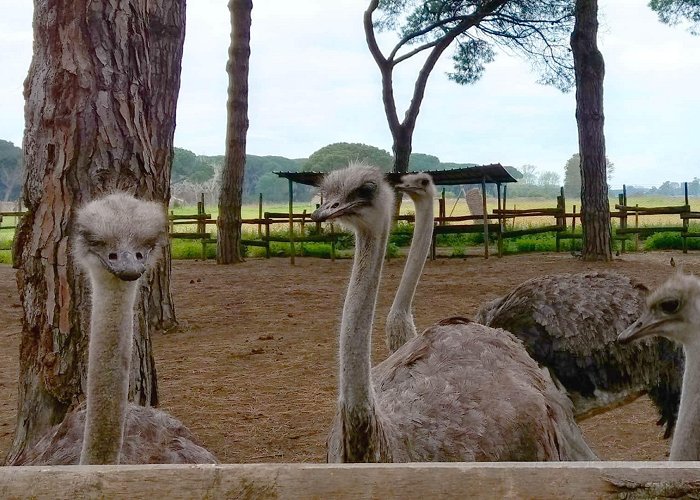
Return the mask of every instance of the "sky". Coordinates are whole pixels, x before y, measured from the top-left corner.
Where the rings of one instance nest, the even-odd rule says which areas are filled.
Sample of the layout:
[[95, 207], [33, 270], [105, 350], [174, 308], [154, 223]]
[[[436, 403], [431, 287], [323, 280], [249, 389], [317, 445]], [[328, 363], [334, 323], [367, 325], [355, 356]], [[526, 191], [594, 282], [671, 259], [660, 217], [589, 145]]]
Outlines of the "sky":
[[[391, 151], [391, 137], [383, 110], [379, 72], [367, 49], [362, 28], [362, 15], [368, 0], [256, 0], [252, 14], [247, 153], [302, 158], [333, 142], [360, 142]], [[631, 185], [652, 186], [667, 180], [680, 182], [700, 177], [700, 92], [696, 91], [700, 82], [700, 37], [689, 34], [683, 26], [663, 26], [643, 0], [599, 0], [601, 26], [598, 43], [605, 60], [605, 128], [607, 156], [615, 165], [611, 186]], [[554, 88], [539, 85], [527, 62], [502, 52], [488, 65], [483, 78], [474, 85], [461, 86], [447, 79], [451, 61], [447, 52], [431, 75], [413, 138], [413, 152], [436, 155], [443, 162], [537, 166], [538, 172], [553, 171], [563, 176], [565, 162], [578, 150], [574, 91], [564, 94]], [[227, 78], [225, 71], [230, 33], [229, 16], [225, 0], [191, 0], [187, 2], [187, 23], [174, 145], [205, 155], [224, 154]], [[0, 138], [20, 145], [24, 128], [22, 87], [32, 55], [32, 2], [26, 0], [0, 0], [0, 66], [5, 71], [0, 81]], [[416, 78], [416, 66], [400, 70], [395, 77], [398, 108], [402, 117]], [[387, 33], [379, 39], [385, 52], [393, 46], [393, 36]]]

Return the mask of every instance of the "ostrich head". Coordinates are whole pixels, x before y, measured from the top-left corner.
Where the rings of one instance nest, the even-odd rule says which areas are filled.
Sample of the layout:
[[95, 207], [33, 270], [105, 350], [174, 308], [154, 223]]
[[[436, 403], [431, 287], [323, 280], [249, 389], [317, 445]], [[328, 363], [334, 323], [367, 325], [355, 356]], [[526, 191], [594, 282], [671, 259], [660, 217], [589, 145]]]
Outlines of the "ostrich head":
[[426, 173], [421, 172], [414, 174], [407, 174], [401, 177], [401, 182], [394, 187], [399, 190], [407, 193], [414, 203], [422, 199], [432, 200], [436, 194], [436, 189], [431, 176]]
[[139, 200], [126, 193], [118, 192], [89, 202], [78, 210], [75, 226], [75, 236], [73, 244], [73, 252], [77, 262], [88, 271], [111, 275], [123, 281], [133, 281], [138, 279], [155, 260], [152, 253], [157, 246], [166, 244], [167, 240], [165, 212], [162, 205], [154, 202]]
[[392, 190], [384, 179], [383, 173], [377, 168], [361, 164], [351, 163], [347, 168], [332, 171], [325, 176], [320, 186], [320, 191], [325, 202], [310, 216], [315, 221], [323, 221], [331, 219], [336, 219], [353, 229], [360, 231], [368, 231], [386, 224], [391, 211], [386, 208], [393, 206], [394, 196]]
[[618, 340], [625, 342], [652, 335], [659, 335], [679, 342], [685, 345], [695, 345], [700, 346], [700, 279], [692, 275], [678, 273], [672, 277], [648, 296], [645, 310], [640, 318], [618, 335]]

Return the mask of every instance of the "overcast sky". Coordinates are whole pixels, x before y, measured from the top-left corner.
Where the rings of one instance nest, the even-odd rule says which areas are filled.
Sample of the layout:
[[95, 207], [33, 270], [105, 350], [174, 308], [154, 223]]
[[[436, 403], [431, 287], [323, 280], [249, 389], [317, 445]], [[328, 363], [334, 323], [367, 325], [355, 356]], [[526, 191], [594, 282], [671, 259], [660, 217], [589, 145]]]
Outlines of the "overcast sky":
[[[362, 142], [391, 151], [391, 140], [381, 101], [379, 72], [365, 45], [361, 19], [368, 0], [271, 0], [254, 2], [252, 23], [248, 153], [303, 158], [332, 142]], [[691, 36], [684, 28], [662, 25], [643, 0], [600, 0], [601, 20], [600, 46], [606, 63], [605, 102], [607, 155], [616, 166], [611, 184], [657, 185], [665, 180], [684, 181], [700, 175], [700, 93], [696, 90], [700, 84], [700, 37]], [[500, 53], [477, 84], [463, 87], [448, 80], [449, 56], [432, 73], [414, 134], [413, 151], [436, 155], [444, 162], [499, 163], [516, 166], [533, 163], [540, 171], [554, 171], [563, 176], [563, 164], [577, 149], [574, 93], [563, 94], [556, 89], [538, 85], [527, 63]], [[199, 154], [223, 154], [227, 78], [225, 71], [230, 28], [226, 0], [190, 0], [187, 5], [187, 25], [175, 144]], [[0, 83], [0, 137], [20, 145], [24, 126], [22, 86], [31, 58], [31, 29], [32, 1], [0, 0], [0, 66], [4, 71]], [[415, 71], [400, 71], [395, 79], [401, 117], [415, 80]]]

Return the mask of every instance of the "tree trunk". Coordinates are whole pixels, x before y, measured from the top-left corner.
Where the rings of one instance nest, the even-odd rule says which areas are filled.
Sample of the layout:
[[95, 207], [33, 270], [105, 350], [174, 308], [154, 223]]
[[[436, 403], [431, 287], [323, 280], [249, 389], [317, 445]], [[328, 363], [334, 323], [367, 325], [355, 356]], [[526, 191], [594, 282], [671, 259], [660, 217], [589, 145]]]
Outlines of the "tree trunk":
[[578, 129], [581, 177], [581, 212], [583, 236], [582, 255], [583, 260], [612, 260], [612, 240], [606, 169], [603, 99], [604, 59], [597, 46], [597, 0], [576, 0], [575, 24], [571, 39], [576, 81], [576, 116]]
[[[62, 0], [51, 2], [34, 2], [34, 54], [25, 85], [25, 129], [23, 149], [26, 178], [23, 195], [28, 211], [20, 223], [14, 249], [18, 288], [23, 309], [17, 427], [9, 458], [13, 458], [55, 424], [84, 396], [90, 304], [88, 280], [74, 264], [70, 250], [71, 222], [74, 209], [97, 196], [116, 190], [125, 190], [145, 199], [168, 200], [169, 155], [158, 150], [166, 147], [175, 125], [172, 100], [178, 89], [161, 90], [161, 86], [174, 85], [172, 80], [161, 81], [155, 76], [179, 69], [179, 51], [157, 62], [172, 61], [167, 70], [151, 72], [151, 46], [160, 34], [148, 32], [148, 24], [156, 19], [171, 19], [159, 9], [162, 2], [142, 0], [115, 3], [104, 0]], [[156, 377], [150, 342], [148, 300], [142, 299], [135, 315], [135, 344], [130, 397], [140, 403], [157, 403]], [[148, 282], [158, 282], [164, 291], [169, 288], [168, 274], [159, 269], [163, 276], [149, 277]], [[162, 136], [159, 127], [169, 128]]]
[[[170, 179], [173, 156], [176, 109], [180, 86], [181, 64], [185, 32], [185, 0], [147, 0], [148, 54], [150, 60], [151, 90], [148, 125], [150, 129], [150, 135], [154, 166], [154, 175], [158, 177], [154, 199], [161, 201], [167, 206], [170, 200]], [[177, 327], [174, 304], [170, 289], [171, 263], [170, 244], [160, 249], [160, 258], [149, 280], [142, 289], [141, 301], [148, 296], [149, 302], [143, 304], [143, 310], [148, 311], [147, 318], [153, 331], [168, 331]], [[155, 388], [155, 375], [152, 383]]]
[[248, 126], [248, 75], [249, 71], [251, 12], [253, 7], [252, 0], [230, 0], [228, 5], [231, 18], [231, 41], [227, 71], [229, 78], [225, 159], [222, 174], [221, 192], [219, 198], [219, 212], [217, 222], [217, 264], [229, 264], [243, 261], [241, 250], [241, 211], [243, 180], [246, 156], [246, 138]]

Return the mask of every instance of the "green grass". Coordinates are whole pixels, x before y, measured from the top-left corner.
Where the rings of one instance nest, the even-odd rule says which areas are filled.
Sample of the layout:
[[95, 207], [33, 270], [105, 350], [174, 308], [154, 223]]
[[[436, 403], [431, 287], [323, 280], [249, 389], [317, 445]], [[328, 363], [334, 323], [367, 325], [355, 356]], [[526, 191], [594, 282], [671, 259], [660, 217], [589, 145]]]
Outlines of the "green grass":
[[[643, 248], [646, 250], [654, 250], [683, 249], [683, 244], [681, 234], [670, 232], [660, 232], [652, 235], [643, 242]], [[690, 250], [700, 250], [700, 238], [687, 238], [687, 248]]]
[[0, 230], [0, 264], [11, 264], [12, 262], [11, 252], [12, 242], [13, 230]]

